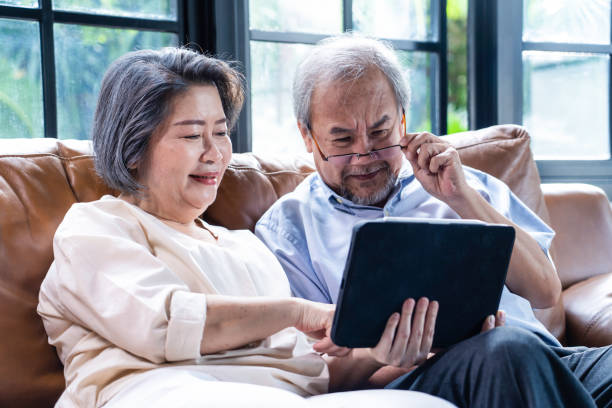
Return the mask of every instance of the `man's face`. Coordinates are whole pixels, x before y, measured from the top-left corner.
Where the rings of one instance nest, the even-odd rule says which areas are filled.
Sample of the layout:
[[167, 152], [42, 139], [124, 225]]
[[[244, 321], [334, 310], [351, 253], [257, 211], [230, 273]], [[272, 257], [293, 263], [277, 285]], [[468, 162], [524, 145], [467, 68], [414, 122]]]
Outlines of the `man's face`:
[[392, 155], [384, 160], [373, 159], [369, 156], [353, 157], [349, 163], [340, 165], [323, 159], [309, 133], [315, 138], [322, 152], [326, 156], [350, 153], [365, 153], [388, 146], [398, 144], [403, 130], [401, 110], [398, 106], [394, 93], [386, 77], [377, 69], [372, 68], [364, 76], [353, 82], [325, 82], [316, 86], [311, 98], [311, 127], [310, 131], [302, 125], [298, 124], [308, 151], [313, 153], [316, 167], [324, 182], [338, 194], [357, 203], [367, 205], [383, 205], [392, 189], [402, 164], [402, 152], [397, 148]]

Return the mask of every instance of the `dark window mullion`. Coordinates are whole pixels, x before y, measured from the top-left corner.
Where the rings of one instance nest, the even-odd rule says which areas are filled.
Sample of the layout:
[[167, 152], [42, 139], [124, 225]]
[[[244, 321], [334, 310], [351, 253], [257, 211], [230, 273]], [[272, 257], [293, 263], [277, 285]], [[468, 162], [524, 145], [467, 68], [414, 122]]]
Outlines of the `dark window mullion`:
[[53, 14], [51, 0], [40, 0], [42, 15], [41, 13], [40, 30], [41, 53], [43, 96], [44, 118], [44, 137], [57, 138], [57, 120], [56, 97], [56, 85], [55, 70], [54, 47], [53, 20]]
[[[608, 95], [608, 123], [609, 129], [608, 127], [609, 137], [609, 152], [612, 159], [612, 49], [609, 55], [608, 65], [609, 63], [608, 80], [608, 84], [609, 88]], [[611, 6], [610, 25], [610, 45], [612, 48], [612, 8]]]
[[158, 20], [143, 18], [95, 14], [90, 14], [78, 12], [64, 11], [52, 11], [53, 20], [58, 23], [100, 26], [114, 28], [131, 28], [141, 30], [148, 30], [172, 32], [179, 33], [179, 22], [171, 20]]
[[[246, 83], [251, 85], [252, 79], [251, 75], [250, 52], [250, 27], [249, 6], [248, 1], [237, 1], [235, 7], [236, 35], [236, 42], [238, 50], [237, 54], [242, 56], [244, 66]], [[251, 95], [248, 95], [237, 124], [237, 132], [232, 134], [233, 140], [234, 151], [239, 152], [248, 152], [252, 151], [252, 122]], [[250, 93], [250, 85], [247, 88]]]
[[432, 65], [434, 69], [435, 75], [432, 75], [432, 91], [431, 111], [432, 131], [437, 134], [446, 134], [447, 128], [448, 83], [447, 78], [447, 32], [446, 9], [446, 0], [441, 0], [438, 2], [432, 2], [432, 21], [435, 24], [434, 31], [437, 35], [438, 47], [437, 57]]
[[0, 18], [17, 18], [33, 20], [40, 20], [41, 16], [41, 12], [40, 8], [28, 8], [13, 6], [8, 6], [0, 5]]

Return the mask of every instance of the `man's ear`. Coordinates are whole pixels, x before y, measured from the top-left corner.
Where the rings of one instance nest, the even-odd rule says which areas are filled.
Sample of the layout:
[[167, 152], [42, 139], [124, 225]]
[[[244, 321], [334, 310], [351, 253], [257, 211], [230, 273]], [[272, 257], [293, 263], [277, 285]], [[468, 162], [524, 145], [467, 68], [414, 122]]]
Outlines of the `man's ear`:
[[312, 153], [313, 151], [313, 141], [310, 135], [310, 131], [306, 125], [299, 121], [298, 120], [297, 124], [305, 145], [307, 152]]

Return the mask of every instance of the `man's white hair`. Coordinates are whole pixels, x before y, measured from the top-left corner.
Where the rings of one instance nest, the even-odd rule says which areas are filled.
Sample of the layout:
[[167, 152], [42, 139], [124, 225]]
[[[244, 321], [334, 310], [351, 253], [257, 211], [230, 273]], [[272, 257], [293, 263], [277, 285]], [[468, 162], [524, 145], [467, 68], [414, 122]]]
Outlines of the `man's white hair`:
[[325, 83], [340, 81], [351, 82], [357, 80], [373, 67], [378, 68], [388, 80], [394, 92], [398, 105], [406, 111], [408, 107], [410, 95], [409, 89], [405, 81], [396, 55], [392, 47], [387, 43], [353, 33], [347, 33], [327, 38], [319, 41], [310, 54], [301, 62], [296, 71], [293, 83], [293, 94], [294, 112], [297, 120], [308, 128], [310, 128], [311, 97], [316, 86]]

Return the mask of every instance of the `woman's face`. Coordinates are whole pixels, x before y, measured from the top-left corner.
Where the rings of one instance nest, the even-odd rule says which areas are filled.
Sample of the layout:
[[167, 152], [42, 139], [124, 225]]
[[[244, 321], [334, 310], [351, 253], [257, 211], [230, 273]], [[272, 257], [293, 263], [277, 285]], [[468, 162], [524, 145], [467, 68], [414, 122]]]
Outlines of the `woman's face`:
[[136, 203], [146, 210], [162, 218], [184, 223], [191, 222], [202, 213], [215, 200], [218, 187], [231, 157], [232, 147], [228, 132], [226, 119], [219, 94], [215, 86], [209, 85], [193, 85], [184, 93], [174, 98], [171, 108], [171, 113], [164, 123], [153, 134], [149, 148], [144, 160], [137, 167], [137, 181], [145, 186], [144, 199]]

